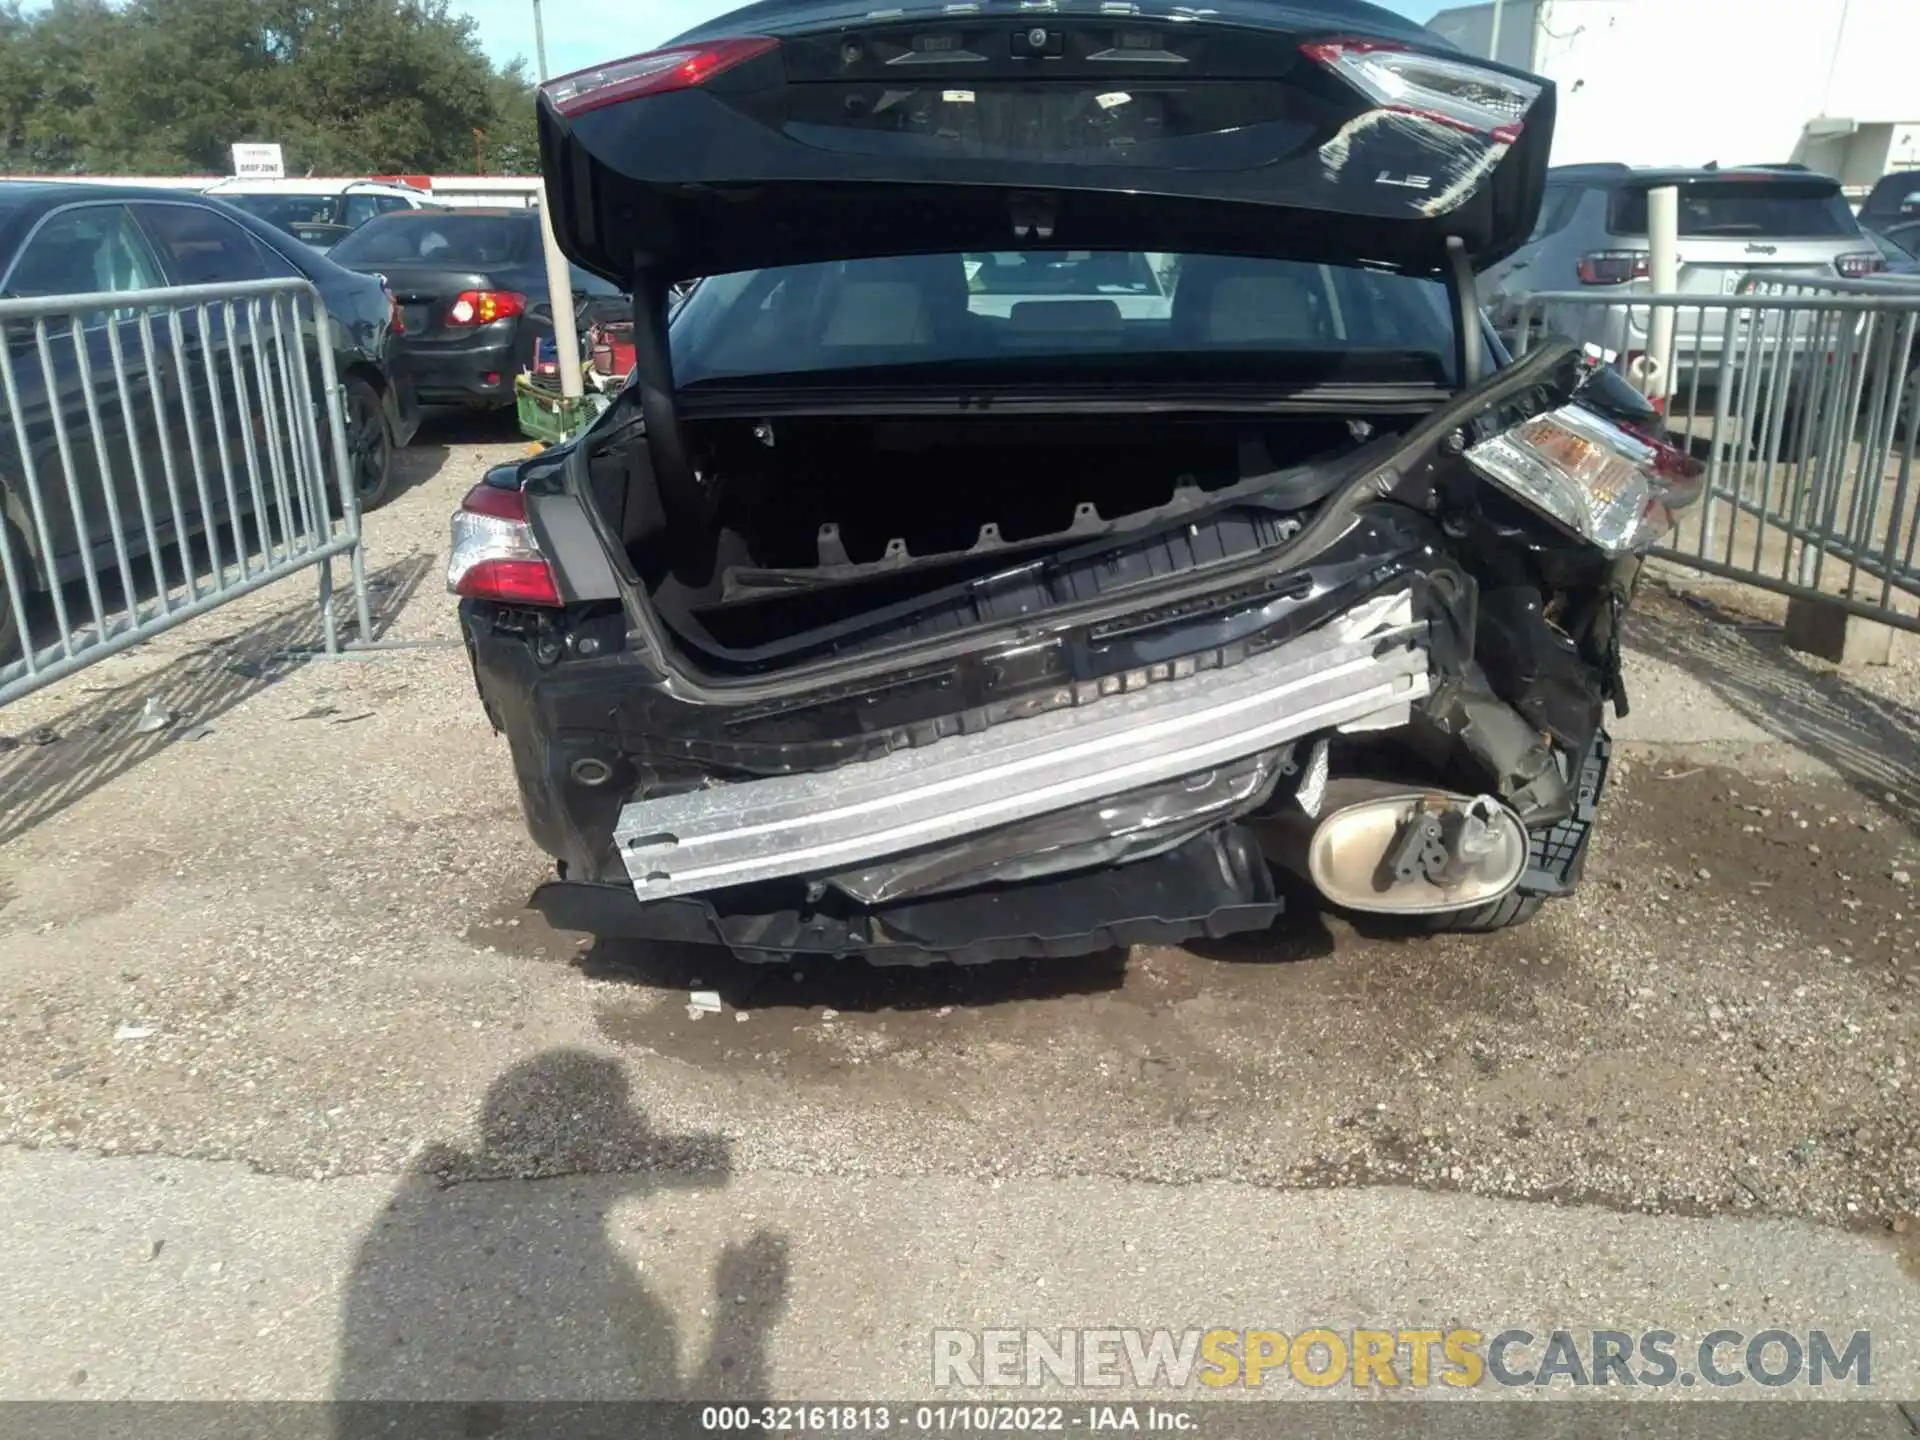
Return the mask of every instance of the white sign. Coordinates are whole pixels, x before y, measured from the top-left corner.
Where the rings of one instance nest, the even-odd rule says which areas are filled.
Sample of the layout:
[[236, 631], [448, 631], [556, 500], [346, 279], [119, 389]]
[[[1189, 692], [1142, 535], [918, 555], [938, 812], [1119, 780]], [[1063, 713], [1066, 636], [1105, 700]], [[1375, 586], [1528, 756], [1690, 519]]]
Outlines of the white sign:
[[233, 173], [236, 178], [251, 179], [284, 179], [284, 165], [281, 145], [274, 143], [236, 143], [231, 146]]

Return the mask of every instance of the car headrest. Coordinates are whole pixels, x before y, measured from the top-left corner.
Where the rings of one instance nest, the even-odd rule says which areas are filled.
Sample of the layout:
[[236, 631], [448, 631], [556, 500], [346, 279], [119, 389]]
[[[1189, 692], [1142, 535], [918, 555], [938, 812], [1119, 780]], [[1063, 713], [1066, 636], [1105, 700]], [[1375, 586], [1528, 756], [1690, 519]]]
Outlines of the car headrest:
[[967, 318], [967, 282], [962, 258], [955, 254], [880, 259], [851, 264], [837, 282], [828, 286], [825, 302], [825, 319], [820, 329], [823, 345], [856, 347], [927, 345], [952, 334]]
[[1276, 344], [1308, 347], [1334, 342], [1337, 335], [1324, 281], [1315, 267], [1291, 262], [1227, 257], [1190, 257], [1183, 261], [1173, 302], [1171, 324], [1175, 343], [1191, 347]]

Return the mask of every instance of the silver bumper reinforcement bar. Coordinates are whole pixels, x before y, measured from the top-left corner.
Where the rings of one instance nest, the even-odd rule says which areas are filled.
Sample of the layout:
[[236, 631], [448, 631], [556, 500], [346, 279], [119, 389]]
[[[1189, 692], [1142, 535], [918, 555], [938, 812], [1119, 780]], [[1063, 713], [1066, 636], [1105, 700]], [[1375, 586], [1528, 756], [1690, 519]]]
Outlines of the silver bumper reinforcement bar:
[[1339, 621], [1225, 670], [1202, 671], [1074, 708], [1057, 710], [826, 772], [771, 777], [627, 804], [614, 833], [639, 899], [654, 900], [780, 878], [822, 873], [932, 845], [1211, 769], [1312, 733], [1407, 705], [1429, 693], [1424, 623], [1401, 624], [1352, 640], [1353, 627]]

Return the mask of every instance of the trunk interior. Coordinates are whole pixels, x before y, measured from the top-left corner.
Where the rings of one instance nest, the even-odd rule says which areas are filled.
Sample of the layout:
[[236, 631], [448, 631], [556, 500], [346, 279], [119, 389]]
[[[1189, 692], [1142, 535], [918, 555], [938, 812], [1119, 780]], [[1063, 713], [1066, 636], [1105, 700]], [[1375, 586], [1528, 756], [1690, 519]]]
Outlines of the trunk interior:
[[712, 505], [706, 535], [667, 534], [658, 524], [642, 442], [616, 470], [611, 455], [594, 465], [596, 497], [626, 538], [628, 553], [662, 619], [692, 648], [724, 668], [769, 669], [804, 658], [1022, 615], [1284, 543], [1349, 470], [1346, 456], [1412, 423], [1406, 415], [1363, 417], [1105, 415], [1052, 417], [824, 418], [693, 420], [686, 425], [695, 465]]

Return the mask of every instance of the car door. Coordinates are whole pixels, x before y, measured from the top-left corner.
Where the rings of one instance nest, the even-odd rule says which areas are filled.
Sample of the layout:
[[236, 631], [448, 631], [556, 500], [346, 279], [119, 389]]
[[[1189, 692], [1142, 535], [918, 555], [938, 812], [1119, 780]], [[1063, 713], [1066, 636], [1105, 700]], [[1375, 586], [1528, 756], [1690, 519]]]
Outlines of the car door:
[[[189, 439], [207, 482], [204, 493], [195, 487], [195, 512], [203, 525], [210, 519], [222, 523], [264, 509], [277, 484], [270, 427], [278, 430], [286, 421], [263, 395], [256, 358], [255, 333], [263, 347], [271, 345], [271, 312], [262, 301], [255, 324], [249, 325], [247, 302], [214, 300], [183, 317], [181, 343], [190, 390]], [[272, 253], [236, 222], [209, 207], [178, 201], [133, 202], [130, 208], [158, 254], [171, 285], [228, 285], [298, 274], [283, 258]]]
[[[70, 578], [84, 571], [83, 551], [100, 564], [157, 549], [171, 530], [166, 467], [176, 456], [172, 426], [179, 407], [165, 326], [148, 321], [143, 339], [142, 313], [129, 309], [83, 313], [78, 340], [68, 320], [49, 320], [44, 351], [27, 324], [11, 328], [7, 344], [23, 422], [0, 456], [0, 472], [24, 472], [23, 450], [37, 479], [38, 509], [26, 517], [34, 532], [32, 543], [57, 577]], [[31, 231], [0, 277], [0, 293], [15, 299], [98, 293], [129, 293], [165, 285], [163, 270], [143, 234], [120, 202], [88, 202], [54, 209]], [[95, 580], [89, 596], [101, 597]]]

